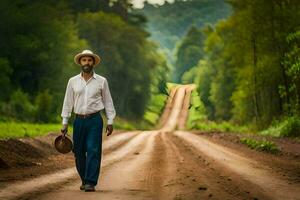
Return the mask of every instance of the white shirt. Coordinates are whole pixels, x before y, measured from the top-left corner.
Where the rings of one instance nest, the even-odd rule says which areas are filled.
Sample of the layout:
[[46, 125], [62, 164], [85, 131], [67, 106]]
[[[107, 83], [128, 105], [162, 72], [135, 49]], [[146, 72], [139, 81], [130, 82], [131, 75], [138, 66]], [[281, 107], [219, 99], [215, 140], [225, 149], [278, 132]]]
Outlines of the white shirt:
[[81, 74], [75, 76], [70, 78], [68, 82], [64, 99], [61, 117], [63, 118], [63, 124], [67, 124], [73, 108], [74, 108], [74, 113], [79, 114], [84, 114], [82, 115], [94, 113], [101, 110], [105, 108], [106, 116], [108, 120], [106, 124], [113, 124], [113, 120], [116, 116], [116, 112], [114, 107], [112, 98], [109, 89], [108, 83], [105, 77], [100, 76], [94, 72], [92, 77], [87, 81], [85, 81]]

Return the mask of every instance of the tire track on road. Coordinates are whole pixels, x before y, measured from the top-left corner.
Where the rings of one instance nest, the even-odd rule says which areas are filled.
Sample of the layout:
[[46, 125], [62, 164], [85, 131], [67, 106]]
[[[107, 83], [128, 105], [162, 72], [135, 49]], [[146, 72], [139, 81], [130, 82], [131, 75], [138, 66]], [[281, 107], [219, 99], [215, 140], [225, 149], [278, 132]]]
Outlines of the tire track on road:
[[[191, 145], [213, 162], [214, 162], [214, 167], [218, 165], [226, 171], [226, 173], [231, 174], [236, 177], [236, 180], [241, 179], [239, 182], [241, 188], [249, 188], [248, 190], [257, 191], [257, 195], [259, 196], [263, 195], [265, 199], [267, 196], [271, 199], [278, 200], [295, 200], [300, 199], [300, 184], [291, 185], [285, 180], [281, 177], [276, 176], [276, 174], [271, 173], [269, 169], [264, 166], [259, 165], [259, 163], [255, 161], [250, 158], [246, 158], [239, 155], [233, 151], [220, 145], [214, 143], [198, 135], [183, 131], [175, 131], [173, 134]], [[249, 184], [253, 186], [250, 190], [249, 185]]]
[[[39, 192], [44, 189], [42, 188], [47, 186], [47, 187], [51, 188], [51, 185], [58, 184], [62, 184], [69, 181], [74, 179], [76, 177], [77, 179], [77, 173], [75, 167], [65, 169], [61, 171], [50, 174], [48, 174], [26, 181], [16, 182], [0, 190], [0, 199], [6, 200], [11, 199], [19, 199], [17, 198], [25, 199], [21, 196], [30, 196], [30, 193]], [[123, 136], [117, 135], [104, 141], [104, 148], [108, 155], [104, 155], [104, 157], [109, 155], [109, 152], [107, 150], [111, 148], [116, 149], [120, 148], [124, 145], [137, 137], [138, 132], [127, 132], [125, 133], [121, 133], [125, 135]], [[105, 144], [108, 143], [108, 145]]]
[[[151, 160], [156, 139], [158, 132], [154, 131], [146, 131], [141, 133], [140, 137], [134, 141], [130, 142], [125, 146], [114, 152], [110, 159], [107, 160], [103, 165], [101, 175], [101, 181], [97, 187], [96, 192], [88, 194], [80, 191], [78, 189], [80, 182], [72, 183], [58, 191], [45, 194], [46, 195], [39, 195], [37, 199], [49, 200], [52, 199], [60, 200], [69, 199], [94, 199], [98, 198], [103, 199], [138, 199], [154, 199], [151, 192], [148, 187], [149, 183], [152, 183], [153, 175], [151, 171], [148, 167]], [[114, 160], [118, 162], [112, 162], [111, 160]]]

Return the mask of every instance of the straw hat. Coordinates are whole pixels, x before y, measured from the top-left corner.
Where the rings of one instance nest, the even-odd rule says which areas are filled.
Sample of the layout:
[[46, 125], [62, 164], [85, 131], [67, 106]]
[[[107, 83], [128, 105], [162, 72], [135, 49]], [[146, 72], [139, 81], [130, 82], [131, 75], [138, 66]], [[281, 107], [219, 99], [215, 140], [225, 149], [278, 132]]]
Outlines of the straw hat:
[[71, 140], [72, 139], [69, 139], [66, 135], [64, 136], [60, 135], [57, 137], [56, 138], [54, 142], [54, 145], [57, 151], [64, 154], [68, 153], [72, 150], [73, 146], [73, 144]]
[[81, 53], [77, 54], [74, 58], [74, 62], [78, 65], [80, 65], [80, 62], [79, 61], [81, 57], [85, 56], [89, 56], [93, 57], [95, 61], [95, 65], [98, 65], [99, 64], [101, 59], [100, 58], [97, 54], [95, 54], [90, 50], [83, 50]]

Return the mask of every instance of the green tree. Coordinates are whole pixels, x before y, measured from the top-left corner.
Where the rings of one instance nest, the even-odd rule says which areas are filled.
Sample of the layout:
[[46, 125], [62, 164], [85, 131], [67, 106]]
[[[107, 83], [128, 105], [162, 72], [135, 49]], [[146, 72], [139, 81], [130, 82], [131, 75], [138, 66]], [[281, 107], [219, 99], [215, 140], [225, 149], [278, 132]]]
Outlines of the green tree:
[[102, 58], [102, 63], [97, 70], [109, 80], [111, 90], [115, 105], [119, 116], [130, 118], [138, 118], [143, 116], [146, 106], [150, 96], [150, 86], [154, 80], [154, 76], [158, 74], [158, 71], [165, 67], [165, 66], [161, 61], [157, 60], [159, 54], [156, 53], [156, 46], [147, 40], [149, 34], [138, 27], [130, 25], [123, 20], [118, 15], [100, 12], [96, 13], [83, 13], [78, 15], [78, 25], [80, 28], [80, 35], [89, 42], [91, 46]]
[[[0, 38], [6, 42], [1, 42], [0, 47], [2, 49], [0, 53], [2, 73], [3, 77], [0, 77], [0, 81], [5, 84], [4, 90], [10, 89], [11, 91], [19, 89], [27, 95], [30, 102], [40, 91], [47, 89], [54, 95], [53, 103], [58, 112], [60, 111], [64, 90], [63, 86], [66, 78], [74, 73], [73, 55], [86, 45], [85, 41], [79, 39], [73, 18], [67, 4], [63, 2], [49, 1], [45, 2], [33, 1], [29, 4], [21, 0], [13, 1], [4, 0], [0, 2], [0, 17], [4, 19], [0, 23], [1, 27], [0, 34]], [[15, 98], [10, 96], [12, 92], [8, 92], [2, 94], [1, 98], [7, 101]]]
[[[204, 91], [205, 104], [214, 107], [212, 116], [216, 119], [229, 119], [242, 124], [255, 124], [257, 128], [261, 129], [267, 126], [275, 119], [281, 118], [285, 116], [297, 113], [299, 98], [299, 80], [298, 65], [299, 61], [298, 50], [298, 38], [297, 33], [300, 23], [298, 19], [300, 15], [299, 9], [300, 5], [299, 1], [294, 0], [290, 1], [286, 0], [280, 1], [265, 0], [261, 1], [257, 0], [233, 0], [229, 1], [233, 8], [233, 14], [226, 21], [222, 21], [217, 24], [214, 31], [208, 34], [205, 44], [206, 60], [210, 69], [206, 70], [199, 68], [201, 72], [199, 76], [199, 81], [207, 85], [199, 85], [201, 95], [201, 86]], [[210, 77], [204, 77], [204, 71]]]
[[177, 56], [177, 58], [174, 71], [174, 78], [175, 82], [180, 82], [182, 75], [187, 71], [193, 67], [197, 65], [198, 61], [202, 58], [203, 58], [204, 54], [203, 48], [205, 39], [205, 35], [204, 31], [195, 27], [191, 27], [187, 34], [179, 45], [177, 49], [176, 58]]
[[2, 86], [2, 90], [0, 94], [0, 102], [3, 101], [8, 100], [10, 91], [11, 91], [11, 84], [10, 77], [12, 73], [13, 72], [11, 66], [10, 68], [9, 61], [6, 59], [0, 58], [0, 72], [1, 70], [0, 79], [0, 85]]

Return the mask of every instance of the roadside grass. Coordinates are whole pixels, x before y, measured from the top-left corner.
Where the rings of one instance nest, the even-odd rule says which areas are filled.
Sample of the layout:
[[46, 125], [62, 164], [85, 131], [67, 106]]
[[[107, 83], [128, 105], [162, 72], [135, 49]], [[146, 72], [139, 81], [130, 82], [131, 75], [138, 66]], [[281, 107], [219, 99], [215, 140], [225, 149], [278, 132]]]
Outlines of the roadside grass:
[[[151, 98], [146, 109], [146, 111], [144, 114], [144, 120], [149, 124], [145, 124], [144, 126], [141, 127], [144, 129], [150, 129], [154, 127], [152, 126], [155, 126], [160, 118], [166, 103], [168, 96], [165, 94], [161, 93], [151, 94]], [[171, 90], [171, 89], [179, 84], [167, 82], [166, 84], [169, 95]]]
[[[35, 123], [23, 122], [14, 121], [13, 119], [8, 119], [4, 118], [0, 120], [0, 139], [15, 138], [33, 137], [45, 135], [51, 132], [55, 132], [59, 133], [62, 126], [60, 123], [42, 124]], [[165, 105], [166, 100], [168, 96], [164, 94], [153, 94], [149, 103], [143, 119], [139, 120], [128, 120], [121, 118], [117, 116], [114, 121], [114, 129], [121, 130], [147, 130], [152, 129], [157, 122]], [[68, 130], [69, 134], [73, 134], [72, 125], [74, 119], [73, 115], [69, 121], [69, 126]], [[176, 84], [168, 84], [168, 88], [170, 89]], [[103, 133], [105, 130], [106, 120], [104, 120], [104, 127]], [[106, 117], [102, 115], [103, 119]]]
[[258, 140], [253, 139], [249, 138], [240, 138], [241, 143], [242, 143], [246, 145], [250, 148], [258, 151], [262, 151], [270, 153], [275, 154], [279, 152], [281, 152], [280, 151], [277, 145], [274, 143], [265, 139], [260, 141]]
[[224, 121], [224, 122], [205, 121], [200, 121], [196, 123], [195, 122], [193, 129], [205, 131], [212, 132], [223, 132], [242, 133], [250, 133], [250, 131], [248, 127], [244, 126], [235, 125], [229, 122]]
[[190, 103], [191, 105], [189, 109], [189, 114], [187, 122], [187, 129], [192, 130], [198, 130], [210, 132], [227, 132], [244, 133], [248, 133], [250, 132], [248, 127], [246, 126], [235, 125], [229, 122], [223, 121], [224, 122], [219, 122], [211, 121], [207, 119], [206, 110], [204, 105], [200, 98], [198, 93], [197, 90], [193, 90], [191, 94], [191, 99]]
[[281, 137], [293, 137], [295, 140], [300, 141], [300, 116], [286, 117], [280, 120], [274, 121], [267, 129], [259, 131], [255, 125], [244, 125], [246, 126], [236, 125], [227, 121], [219, 122], [207, 120], [205, 107], [199, 96], [197, 90], [192, 91], [191, 106], [189, 110], [189, 115], [187, 123], [187, 129], [192, 130], [198, 130], [210, 132], [222, 132], [245, 133], [250, 133], [264, 136]]
[[190, 105], [189, 110], [189, 114], [186, 125], [188, 129], [192, 129], [196, 128], [197, 129], [198, 124], [203, 121], [207, 121], [207, 119], [205, 107], [200, 98], [198, 94], [197, 90], [193, 90], [191, 93]]
[[[0, 122], [0, 139], [16, 138], [33, 137], [39, 136], [46, 135], [51, 132], [55, 132], [59, 133], [62, 126], [60, 123], [54, 124], [44, 124], [32, 123], [20, 122], [16, 122], [10, 121], [12, 122]], [[150, 126], [144, 121], [131, 121], [125, 120], [121, 118], [116, 118], [114, 121], [114, 129], [123, 130], [134, 130], [142, 127], [146, 128], [144, 127]], [[73, 131], [72, 124], [71, 120], [68, 129], [68, 134], [72, 135]], [[104, 127], [103, 133], [105, 129], [106, 124], [104, 124], [103, 129]]]
[[[0, 139], [12, 138], [31, 137], [39, 136], [48, 134], [50, 132], [60, 132], [61, 126], [61, 124], [39, 124], [33, 123], [13, 122], [0, 122]], [[72, 132], [72, 128], [69, 129], [71, 129], [70, 131]]]
[[[62, 126], [60, 123], [54, 124], [40, 124], [36, 123], [18, 122], [11, 121], [9, 122], [0, 122], [0, 139], [16, 138], [33, 137], [39, 136], [46, 135], [51, 132], [55, 132], [59, 133]], [[146, 120], [140, 121], [130, 121], [117, 117], [114, 121], [114, 129], [123, 130], [133, 130], [141, 128], [149, 128], [149, 125], [144, 121]], [[68, 130], [68, 134], [72, 135], [73, 131], [72, 125], [72, 121], [70, 119]], [[105, 132], [105, 128], [106, 124], [104, 124], [103, 128]]]
[[189, 129], [193, 129], [206, 131], [211, 132], [223, 132], [244, 133], [248, 133], [260, 135], [264, 136], [279, 137], [290, 137], [300, 141], [300, 118], [298, 117], [289, 117], [289, 118], [282, 119], [284, 120], [274, 122], [270, 127], [266, 129], [261, 131], [257, 131], [256, 128], [251, 127], [247, 126], [235, 125], [231, 123], [226, 121], [220, 122], [211, 121], [207, 120], [196, 120], [188, 126]]
[[144, 115], [144, 119], [151, 125], [155, 125], [159, 119], [164, 107], [168, 96], [164, 94], [156, 94], [152, 96], [150, 102], [147, 107], [146, 111]]

